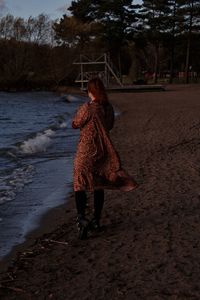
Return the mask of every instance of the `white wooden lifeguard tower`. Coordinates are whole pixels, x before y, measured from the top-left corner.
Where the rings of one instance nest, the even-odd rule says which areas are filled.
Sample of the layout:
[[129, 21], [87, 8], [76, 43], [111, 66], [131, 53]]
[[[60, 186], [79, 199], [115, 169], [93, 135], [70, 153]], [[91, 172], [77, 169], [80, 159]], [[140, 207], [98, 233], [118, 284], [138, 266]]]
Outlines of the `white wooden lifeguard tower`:
[[119, 71], [117, 71], [110, 59], [110, 55], [106, 53], [105, 53], [98, 55], [94, 54], [89, 56], [90, 55], [81, 54], [77, 60], [72, 64], [81, 66], [80, 67], [80, 72], [75, 82], [80, 83], [81, 85], [81, 89], [84, 90], [85, 86], [90, 79], [94, 77], [98, 77], [101, 78], [104, 83], [105, 87], [109, 87], [111, 81], [115, 81], [115, 85], [116, 84], [121, 87], [123, 86], [121, 78], [121, 75]]

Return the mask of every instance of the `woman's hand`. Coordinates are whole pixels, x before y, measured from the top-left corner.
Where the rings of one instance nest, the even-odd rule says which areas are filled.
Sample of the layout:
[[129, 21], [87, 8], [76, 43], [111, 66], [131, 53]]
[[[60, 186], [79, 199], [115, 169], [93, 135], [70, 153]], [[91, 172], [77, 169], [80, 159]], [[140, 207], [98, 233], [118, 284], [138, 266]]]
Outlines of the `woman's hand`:
[[72, 123], [72, 128], [74, 129], [78, 129], [77, 125], [76, 127], [74, 120]]

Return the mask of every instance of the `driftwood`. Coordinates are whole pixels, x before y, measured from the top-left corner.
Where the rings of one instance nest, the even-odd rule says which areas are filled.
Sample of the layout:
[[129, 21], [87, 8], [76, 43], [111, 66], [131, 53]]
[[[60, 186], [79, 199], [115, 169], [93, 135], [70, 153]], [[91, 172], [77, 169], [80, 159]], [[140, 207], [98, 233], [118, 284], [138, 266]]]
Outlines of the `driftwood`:
[[66, 242], [63, 242], [50, 239], [44, 239], [43, 241], [51, 243], [61, 244], [63, 245], [67, 245], [70, 243]]
[[25, 293], [26, 292], [22, 289], [14, 287], [4, 286], [0, 284], [0, 288], [3, 289], [8, 289], [16, 292], [20, 292], [21, 294], [21, 292]]

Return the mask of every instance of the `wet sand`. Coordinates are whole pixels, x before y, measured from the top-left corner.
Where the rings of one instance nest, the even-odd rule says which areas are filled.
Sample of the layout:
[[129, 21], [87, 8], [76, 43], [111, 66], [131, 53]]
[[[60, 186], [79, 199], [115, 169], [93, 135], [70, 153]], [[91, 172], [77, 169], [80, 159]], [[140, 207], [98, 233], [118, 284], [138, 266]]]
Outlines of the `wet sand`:
[[[166, 92], [156, 92], [117, 94], [110, 94], [111, 102], [122, 112], [116, 123], [111, 135], [114, 144], [120, 154], [124, 168], [140, 182], [140, 187], [135, 191], [127, 193], [107, 191], [102, 221], [105, 226], [103, 231], [97, 234], [90, 234], [88, 240], [83, 241], [77, 240], [77, 234], [75, 222], [76, 212], [73, 197], [61, 208], [49, 213], [40, 229], [22, 246], [14, 251], [12, 255], [7, 259], [8, 269], [0, 274], [0, 299], [18, 300], [37, 299], [80, 300], [135, 299], [161, 300], [170, 299], [200, 299], [200, 163], [200, 86], [195, 85], [168, 87]], [[92, 199], [90, 199], [88, 213], [92, 214]], [[42, 235], [44, 228], [47, 233]], [[14, 262], [10, 259], [15, 256]]]

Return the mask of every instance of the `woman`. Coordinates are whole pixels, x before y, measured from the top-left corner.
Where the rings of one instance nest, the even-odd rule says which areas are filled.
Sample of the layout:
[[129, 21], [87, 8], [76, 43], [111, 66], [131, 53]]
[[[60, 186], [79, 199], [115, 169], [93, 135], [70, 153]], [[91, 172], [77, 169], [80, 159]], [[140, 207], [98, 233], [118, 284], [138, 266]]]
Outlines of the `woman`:
[[[125, 191], [129, 191], [137, 187], [137, 183], [125, 173], [121, 166], [121, 163], [118, 154], [114, 148], [109, 136], [109, 132], [112, 128], [114, 123], [114, 113], [112, 105], [110, 104], [102, 81], [98, 78], [93, 78], [88, 83], [88, 95], [91, 100], [80, 107], [73, 120], [72, 125], [73, 129], [80, 129], [80, 138], [74, 162], [74, 184], [75, 198], [78, 216], [79, 239], [86, 239], [88, 229], [100, 229], [100, 223], [101, 214], [104, 202], [104, 189], [119, 189]], [[88, 222], [85, 217], [85, 209], [87, 200], [86, 191], [90, 191], [94, 192], [94, 216], [91, 222]]]

